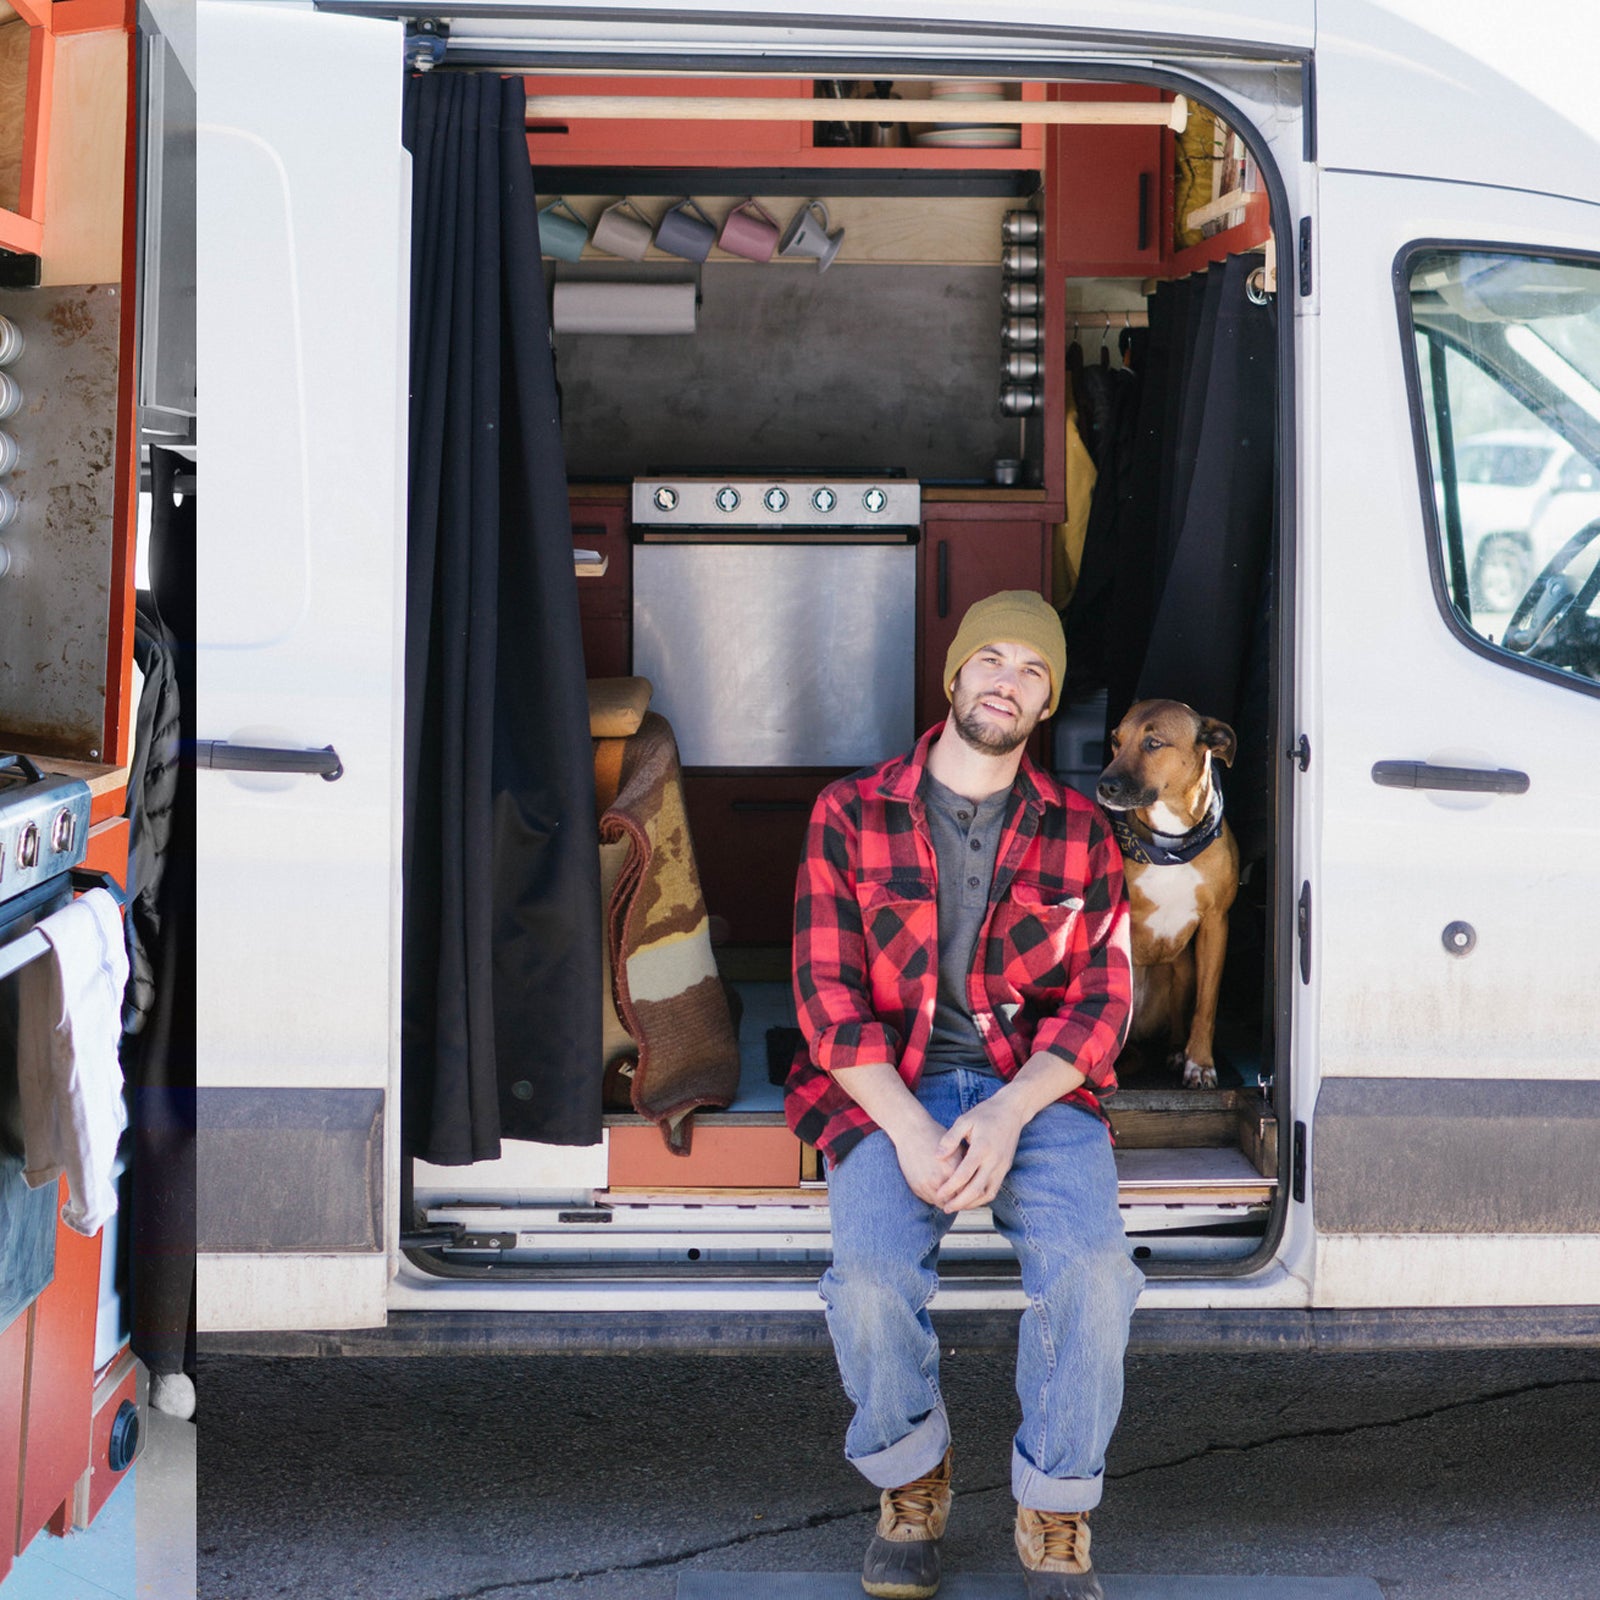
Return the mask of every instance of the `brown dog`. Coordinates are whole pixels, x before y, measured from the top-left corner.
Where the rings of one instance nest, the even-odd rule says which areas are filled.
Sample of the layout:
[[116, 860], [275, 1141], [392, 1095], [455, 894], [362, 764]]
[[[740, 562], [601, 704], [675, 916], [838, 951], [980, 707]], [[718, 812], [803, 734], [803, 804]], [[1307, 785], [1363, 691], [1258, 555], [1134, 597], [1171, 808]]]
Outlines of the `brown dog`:
[[1096, 798], [1109, 812], [1123, 855], [1131, 910], [1134, 998], [1131, 1040], [1165, 1037], [1175, 1065], [1180, 1060], [1186, 1087], [1215, 1087], [1217, 1079], [1212, 1050], [1217, 1003], [1228, 935], [1228, 916], [1238, 888], [1238, 849], [1222, 814], [1221, 793], [1212, 775], [1212, 759], [1231, 766], [1237, 744], [1232, 729], [1173, 700], [1150, 700], [1134, 705], [1111, 735], [1113, 758], [1098, 780]]

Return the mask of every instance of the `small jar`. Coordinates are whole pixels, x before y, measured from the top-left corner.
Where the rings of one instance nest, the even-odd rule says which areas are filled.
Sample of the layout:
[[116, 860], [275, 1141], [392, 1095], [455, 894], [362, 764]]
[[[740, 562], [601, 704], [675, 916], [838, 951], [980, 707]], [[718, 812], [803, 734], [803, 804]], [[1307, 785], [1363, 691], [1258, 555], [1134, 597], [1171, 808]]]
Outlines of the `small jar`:
[[1041, 232], [1041, 219], [1037, 212], [1025, 210], [1016, 210], [1005, 213], [1002, 224], [1002, 239], [1009, 244], [1032, 244], [1039, 239]]

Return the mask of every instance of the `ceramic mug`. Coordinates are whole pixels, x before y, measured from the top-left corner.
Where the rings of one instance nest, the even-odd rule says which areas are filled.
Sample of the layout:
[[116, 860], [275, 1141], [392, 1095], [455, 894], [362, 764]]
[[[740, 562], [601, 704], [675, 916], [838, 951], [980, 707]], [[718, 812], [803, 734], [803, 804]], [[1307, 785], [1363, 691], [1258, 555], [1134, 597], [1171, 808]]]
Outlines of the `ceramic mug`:
[[610, 254], [635, 261], [643, 259], [649, 248], [654, 230], [650, 220], [626, 197], [604, 209], [595, 222], [592, 240], [595, 247]]
[[818, 198], [807, 202], [790, 221], [778, 249], [780, 256], [812, 256], [819, 262], [819, 271], [825, 271], [838, 253], [845, 232], [844, 228], [828, 233], [829, 216], [825, 203]]
[[587, 243], [589, 230], [582, 217], [561, 197], [538, 211], [539, 240], [542, 254], [571, 262], [579, 260]]
[[779, 242], [780, 230], [777, 221], [752, 197], [740, 203], [726, 217], [718, 244], [724, 250], [756, 262], [769, 262]]
[[666, 211], [657, 228], [655, 242], [658, 249], [697, 263], [704, 262], [716, 237], [716, 227], [693, 199], [687, 197]]

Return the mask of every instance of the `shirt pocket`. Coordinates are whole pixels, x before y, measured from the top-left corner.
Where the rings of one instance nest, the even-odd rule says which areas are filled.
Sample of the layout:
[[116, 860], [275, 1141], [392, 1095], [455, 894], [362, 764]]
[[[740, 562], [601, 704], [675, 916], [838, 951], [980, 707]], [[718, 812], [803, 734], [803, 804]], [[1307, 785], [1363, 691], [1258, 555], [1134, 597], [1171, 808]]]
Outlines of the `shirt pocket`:
[[1043, 1000], [1065, 987], [1069, 979], [1070, 955], [1084, 906], [1081, 895], [1066, 894], [1033, 881], [1014, 880], [1003, 900], [996, 906], [991, 931], [990, 973], [998, 972], [1005, 987], [1024, 999]]
[[933, 994], [938, 931], [937, 894], [935, 884], [912, 873], [860, 881], [857, 891], [867, 952], [868, 976], [874, 1009], [885, 1021], [893, 1021], [904, 1031], [912, 1017], [921, 1009], [923, 1000]]

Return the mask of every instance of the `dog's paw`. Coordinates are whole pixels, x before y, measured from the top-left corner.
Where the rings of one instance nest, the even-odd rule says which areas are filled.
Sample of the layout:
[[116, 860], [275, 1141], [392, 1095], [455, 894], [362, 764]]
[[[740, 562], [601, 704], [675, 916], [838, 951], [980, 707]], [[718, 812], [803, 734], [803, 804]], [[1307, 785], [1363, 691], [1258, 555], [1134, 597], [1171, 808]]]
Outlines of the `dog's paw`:
[[1186, 1058], [1183, 1067], [1183, 1082], [1186, 1088], [1215, 1088], [1217, 1084], [1217, 1074], [1215, 1066], [1211, 1064], [1202, 1065], [1191, 1059]]

